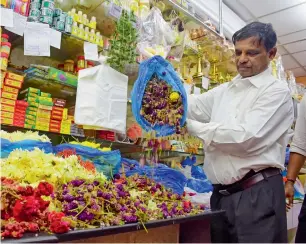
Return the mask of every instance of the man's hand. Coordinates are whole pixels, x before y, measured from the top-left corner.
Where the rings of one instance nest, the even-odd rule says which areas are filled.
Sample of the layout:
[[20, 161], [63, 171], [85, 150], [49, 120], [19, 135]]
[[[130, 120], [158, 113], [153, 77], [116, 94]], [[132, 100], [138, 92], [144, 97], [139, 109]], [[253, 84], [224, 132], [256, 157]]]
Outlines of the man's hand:
[[290, 209], [292, 207], [294, 195], [294, 183], [290, 181], [287, 181], [285, 184], [285, 195], [288, 200], [287, 207], [287, 209]]

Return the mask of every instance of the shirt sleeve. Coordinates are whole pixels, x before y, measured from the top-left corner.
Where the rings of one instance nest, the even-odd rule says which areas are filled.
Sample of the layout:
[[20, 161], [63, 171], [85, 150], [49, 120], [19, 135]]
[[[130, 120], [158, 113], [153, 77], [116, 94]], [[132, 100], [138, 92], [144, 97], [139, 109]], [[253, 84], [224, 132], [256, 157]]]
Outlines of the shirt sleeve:
[[190, 119], [204, 123], [206, 123], [210, 122], [212, 109], [213, 109], [214, 99], [214, 97], [224, 88], [224, 84], [220, 86], [211, 90], [200, 95], [188, 95], [188, 103], [187, 118]]
[[287, 133], [293, 122], [293, 106], [292, 99], [288, 90], [281, 87], [278, 88], [270, 87], [259, 97], [253, 106], [245, 115], [245, 121], [241, 123], [228, 124], [211, 122], [206, 124], [192, 120], [187, 120], [187, 127], [190, 134], [197, 136], [205, 141], [205, 147], [211, 145], [220, 150], [231, 155], [240, 156], [252, 156], [260, 154], [273, 144], [285, 133]]
[[291, 144], [290, 151], [293, 152], [306, 156], [306, 96], [305, 94], [300, 104], [299, 112], [298, 115], [295, 127], [295, 131], [292, 143]]

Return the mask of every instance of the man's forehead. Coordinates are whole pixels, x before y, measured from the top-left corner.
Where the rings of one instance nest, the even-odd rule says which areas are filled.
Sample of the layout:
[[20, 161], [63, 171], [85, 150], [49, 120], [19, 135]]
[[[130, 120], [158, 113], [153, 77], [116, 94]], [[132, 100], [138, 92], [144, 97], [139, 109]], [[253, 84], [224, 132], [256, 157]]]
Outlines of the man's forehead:
[[235, 43], [235, 47], [237, 48], [247, 46], [251, 48], [264, 48], [264, 45], [262, 39], [261, 41], [259, 37], [253, 36], [255, 37], [251, 37], [244, 39], [240, 40]]

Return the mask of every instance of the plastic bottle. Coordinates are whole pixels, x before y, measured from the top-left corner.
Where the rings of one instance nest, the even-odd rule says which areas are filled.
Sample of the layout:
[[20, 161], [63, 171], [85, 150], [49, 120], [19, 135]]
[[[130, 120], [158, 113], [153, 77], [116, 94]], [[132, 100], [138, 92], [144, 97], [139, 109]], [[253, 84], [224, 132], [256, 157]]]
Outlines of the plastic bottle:
[[86, 26], [85, 29], [84, 35], [84, 39], [88, 41], [89, 40], [89, 36], [90, 32], [89, 31], [89, 27]]
[[88, 15], [84, 14], [83, 13], [82, 22], [84, 25], [88, 25], [88, 21], [87, 16]]
[[82, 24], [79, 25], [78, 36], [79, 38], [84, 39], [85, 30], [84, 29], [84, 25]]
[[96, 36], [95, 31], [94, 29], [91, 29], [89, 36], [89, 42], [94, 43], [95, 43]]
[[102, 38], [100, 34], [100, 32], [96, 32], [96, 34], [95, 43], [99, 45], [100, 43], [100, 41]]
[[90, 21], [89, 25], [92, 29], [96, 29], [96, 23], [97, 25], [96, 18], [95, 16], [92, 16]]
[[83, 22], [82, 19], [83, 21], [83, 16], [82, 11], [78, 11], [77, 20], [79, 23], [83, 23]]
[[77, 9], [73, 8], [71, 10], [71, 16], [72, 16], [74, 21], [77, 21], [77, 17], [76, 10]]
[[72, 29], [72, 30], [71, 34], [75, 36], [78, 36], [79, 30], [77, 22], [73, 22]]

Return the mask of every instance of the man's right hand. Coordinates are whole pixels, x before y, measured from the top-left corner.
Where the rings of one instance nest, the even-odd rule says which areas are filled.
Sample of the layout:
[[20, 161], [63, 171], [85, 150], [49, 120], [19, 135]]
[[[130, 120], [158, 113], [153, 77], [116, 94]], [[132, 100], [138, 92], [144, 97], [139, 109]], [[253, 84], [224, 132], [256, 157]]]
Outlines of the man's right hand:
[[285, 195], [288, 200], [287, 209], [290, 209], [291, 208], [293, 204], [294, 192], [294, 183], [290, 181], [287, 181], [285, 184]]

